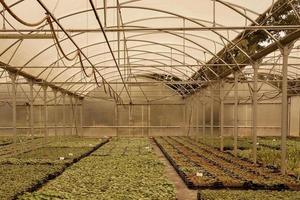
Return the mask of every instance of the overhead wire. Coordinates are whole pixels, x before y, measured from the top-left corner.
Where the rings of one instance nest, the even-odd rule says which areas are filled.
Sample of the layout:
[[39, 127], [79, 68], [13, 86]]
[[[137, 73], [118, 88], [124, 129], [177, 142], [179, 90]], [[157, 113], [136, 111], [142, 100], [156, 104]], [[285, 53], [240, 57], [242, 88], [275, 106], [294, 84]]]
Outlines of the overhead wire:
[[[85, 76], [89, 77], [92, 75], [88, 75], [85, 68], [83, 64], [83, 60], [81, 56], [81, 52], [79, 48], [77, 46], [77, 50], [74, 56], [70, 58], [70, 57], [67, 56], [63, 49], [57, 36], [52, 22], [50, 13], [48, 12], [45, 17], [41, 20], [37, 22], [31, 23], [25, 21], [18, 17], [10, 8], [4, 1], [5, 0], [0, 0], [0, 2], [4, 8], [10, 15], [20, 23], [26, 26], [33, 27], [39, 26], [45, 22], [47, 22], [49, 25], [57, 47], [63, 56], [63, 57], [69, 61], [73, 61], [77, 58], [79, 58], [80, 64]], [[98, 87], [102, 87], [101, 86], [98, 81], [96, 73], [102, 77], [102, 84], [108, 84], [109, 88], [110, 89], [111, 89], [109, 85], [105, 80], [97, 69], [92, 65], [93, 70], [92, 71], [93, 76]], [[110, 91], [110, 97], [115, 97], [115, 95], [113, 96]], [[117, 96], [118, 98], [115, 98], [115, 100], [119, 99], [119, 98], [118, 93]], [[57, 3], [58, 5], [58, 0]]]

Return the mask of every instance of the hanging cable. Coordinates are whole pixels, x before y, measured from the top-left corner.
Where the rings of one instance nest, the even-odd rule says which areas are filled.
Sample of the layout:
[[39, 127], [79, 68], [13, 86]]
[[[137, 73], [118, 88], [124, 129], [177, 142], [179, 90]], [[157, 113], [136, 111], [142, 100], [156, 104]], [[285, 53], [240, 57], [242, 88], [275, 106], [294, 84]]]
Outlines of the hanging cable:
[[75, 59], [76, 59], [77, 56], [79, 56], [79, 52], [77, 51], [75, 55], [73, 57], [69, 58], [65, 53], [63, 50], [57, 37], [53, 26], [52, 21], [49, 15], [48, 14], [46, 18], [49, 25], [54, 38], [58, 47], [63, 55], [63, 58], [64, 56], [67, 60], [72, 61]]
[[24, 25], [27, 26], [33, 27], [38, 26], [45, 22], [47, 20], [48, 16], [44, 17], [43, 19], [38, 22], [34, 23], [30, 23], [26, 22], [20, 18], [15, 14], [14, 13], [14, 12], [10, 10], [10, 7], [3, 1], [5, 0], [0, 0], [0, 2], [5, 9], [6, 10], [7, 10], [10, 15], [19, 22]]
[[101, 31], [102, 32], [106, 42], [109, 50], [110, 52], [116, 67], [120, 76], [120, 77], [125, 89], [130, 101], [130, 103], [132, 103], [132, 99], [131, 97], [128, 89], [125, 82], [120, 69], [117, 61], [114, 54], [111, 46], [109, 42], [108, 38], [106, 34], [103, 26], [97, 13], [96, 8], [92, 0], [89, 0], [91, 6], [94, 13], [96, 19], [100, 27]]

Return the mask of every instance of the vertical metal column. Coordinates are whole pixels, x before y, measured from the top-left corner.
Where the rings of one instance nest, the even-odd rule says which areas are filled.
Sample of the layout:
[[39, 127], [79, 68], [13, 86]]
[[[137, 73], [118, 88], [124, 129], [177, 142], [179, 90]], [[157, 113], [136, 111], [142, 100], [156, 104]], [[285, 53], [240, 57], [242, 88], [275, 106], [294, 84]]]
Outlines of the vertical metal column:
[[144, 136], [144, 105], [142, 105], [141, 108], [142, 122], [142, 136]]
[[128, 108], [128, 126], [129, 128], [128, 127], [129, 133], [130, 136], [131, 134], [131, 106], [129, 103]]
[[79, 136], [78, 127], [78, 97], [74, 96], [74, 103], [73, 112], [74, 118], [73, 123], [74, 121], [74, 127], [76, 136]]
[[[118, 65], [122, 64], [120, 63], [121, 61], [120, 56], [121, 56], [120, 52], [121, 54], [120, 50], [121, 52], [120, 39], [121, 35], [119, 34], [122, 32], [118, 31], [117, 34], [117, 41], [118, 57]], [[120, 6], [118, 2], [119, 1], [115, 1], [117, 2], [116, 12], [117, 10], [117, 28], [120, 29], [121, 20], [120, 11]]]
[[183, 130], [185, 135], [187, 131], [186, 117], [187, 113], [186, 106], [186, 101], [184, 101], [183, 112]]
[[53, 109], [54, 115], [53, 113], [54, 117], [54, 133], [57, 138], [58, 133], [57, 135], [57, 115], [56, 117], [57, 109], [57, 90], [55, 89], [53, 89], [54, 97], [54, 105]]
[[16, 79], [17, 78], [16, 74], [12, 73], [9, 73], [9, 76], [11, 80], [12, 84], [12, 114], [13, 133], [14, 137], [13, 139], [15, 146], [17, 143], [17, 118], [16, 113], [17, 115], [16, 108], [16, 92], [17, 94]]
[[205, 137], [206, 125], [206, 106], [204, 101], [203, 99], [202, 106], [202, 139], [206, 138]]
[[220, 99], [220, 151], [224, 151], [224, 98], [222, 90], [221, 91], [223, 84], [222, 80], [219, 87]]
[[48, 136], [48, 117], [47, 102], [47, 87], [49, 86], [44, 85], [42, 86], [43, 90], [43, 94], [44, 110], [44, 135], [46, 139]]
[[237, 156], [237, 152], [238, 138], [238, 79], [239, 73], [236, 71], [234, 74], [234, 153], [233, 151], [234, 156]]
[[147, 122], [148, 126], [148, 138], [150, 136], [150, 132], [151, 120], [151, 106], [149, 101], [148, 103], [148, 124]]
[[115, 122], [116, 132], [116, 136], [119, 137], [119, 133], [118, 126], [119, 126], [118, 119], [118, 105], [116, 102], [115, 107]]
[[291, 48], [292, 47], [286, 46], [281, 49], [282, 57], [283, 55], [282, 75], [282, 113], [281, 118], [282, 116], [281, 123], [281, 172], [283, 175], [286, 174], [287, 164], [287, 145], [286, 143], [288, 131], [288, 81], [287, 77], [288, 73], [288, 58]]
[[84, 102], [85, 101], [81, 100], [80, 113], [80, 135], [83, 136], [84, 136], [83, 125], [83, 116], [84, 106]]
[[71, 133], [69, 134], [73, 135], [73, 119], [74, 121], [73, 106], [72, 95], [67, 95], [69, 96], [70, 106], [69, 104], [70, 111], [68, 111], [72, 113], [71, 114], [69, 120], [69, 124]]
[[104, 14], [104, 27], [107, 27], [107, 0], [103, 0]]
[[66, 136], [66, 128], [67, 130], [66, 123], [66, 105], [65, 98], [66, 94], [64, 93], [62, 93], [63, 108], [63, 136]]
[[213, 138], [214, 130], [214, 97], [213, 92], [213, 88], [211, 85], [211, 95], [210, 93], [211, 97], [211, 101], [210, 112], [211, 110], [210, 117], [210, 137]]
[[30, 90], [30, 132], [32, 138], [34, 135], [34, 101], [33, 86], [33, 81], [31, 80], [27, 81], [29, 82]]
[[253, 79], [253, 88], [252, 107], [252, 151], [253, 161], [256, 165], [257, 161], [257, 106], [258, 100], [257, 96], [258, 90], [258, 73], [259, 63], [257, 62], [256, 61], [253, 65], [253, 72], [254, 70]]
[[196, 101], [197, 110], [196, 115], [197, 115], [196, 118], [196, 134], [198, 140], [199, 137], [199, 103], [197, 99]]

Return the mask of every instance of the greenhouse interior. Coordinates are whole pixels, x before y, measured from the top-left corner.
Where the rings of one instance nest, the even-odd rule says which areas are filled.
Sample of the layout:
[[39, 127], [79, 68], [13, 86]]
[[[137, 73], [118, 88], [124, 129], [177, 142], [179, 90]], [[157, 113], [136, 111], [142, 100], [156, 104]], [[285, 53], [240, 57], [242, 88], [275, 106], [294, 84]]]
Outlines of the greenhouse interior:
[[294, 0], [77, 0], [0, 0], [0, 182], [0, 200], [56, 200], [61, 199], [92, 200], [300, 200], [300, 0]]

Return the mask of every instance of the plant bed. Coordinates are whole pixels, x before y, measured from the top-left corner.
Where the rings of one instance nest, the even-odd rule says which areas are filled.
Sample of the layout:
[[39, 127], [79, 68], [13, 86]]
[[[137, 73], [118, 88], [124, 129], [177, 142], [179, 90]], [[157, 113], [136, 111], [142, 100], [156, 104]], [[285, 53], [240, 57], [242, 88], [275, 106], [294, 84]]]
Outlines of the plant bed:
[[15, 156], [14, 157], [14, 158], [23, 159], [38, 159], [57, 160], [63, 160], [70, 161], [88, 151], [92, 148], [88, 147], [43, 147], [41, 148], [35, 149], [35, 150], [24, 153], [19, 154]]
[[[0, 136], [0, 147], [1, 147], [13, 144], [14, 140], [14, 137], [12, 136]], [[16, 138], [16, 142], [19, 143], [21, 143], [26, 141], [38, 139], [40, 137], [33, 136], [35, 137], [27, 136], [19, 136]]]
[[48, 164], [36, 164], [32, 165], [32, 164], [29, 165], [22, 163], [18, 164], [0, 164], [0, 185], [1, 183], [0, 192], [0, 199], [13, 199], [16, 195], [28, 190], [29, 190], [36, 185], [40, 183], [50, 175], [62, 170], [64, 164], [54, 164], [56, 165]]
[[[276, 149], [278, 148], [271, 148], [263, 146], [262, 147], [258, 149], [257, 154], [258, 162], [263, 166], [265, 166], [274, 170], [279, 171], [281, 162], [280, 155], [281, 151]], [[296, 145], [294, 145], [288, 146], [287, 155], [288, 156], [287, 163], [288, 174], [299, 179], [300, 179], [300, 144]], [[250, 160], [252, 156], [252, 152], [249, 150], [245, 150], [243, 151], [239, 151], [238, 154], [239, 157], [248, 160]]]
[[296, 191], [277, 191], [257, 190], [199, 190], [198, 192], [197, 199], [200, 200], [267, 200], [265, 199], [272, 200], [299, 200], [300, 198], [300, 192]]
[[44, 146], [56, 140], [56, 138], [52, 137], [47, 139], [45, 138], [37, 138], [33, 140], [26, 140], [26, 141], [15, 144], [14, 143], [4, 146], [0, 148], [0, 157], [10, 157], [15, 155], [18, 154], [31, 151]]
[[103, 140], [107, 140], [105, 139], [92, 138], [80, 137], [58, 137], [57, 140], [48, 144], [47, 147], [74, 147], [72, 148], [81, 147], [92, 147], [98, 144]]
[[41, 152], [37, 151], [33, 151], [29, 153], [21, 154], [19, 158], [4, 158], [0, 159], [1, 177], [0, 184], [3, 180], [3, 187], [1, 187], [1, 192], [0, 199], [16, 199], [17, 197], [25, 192], [29, 192], [34, 191], [39, 188], [47, 182], [55, 178], [64, 172], [65, 169], [87, 156], [107, 142], [109, 140], [103, 140], [102, 142], [91, 148], [79, 148], [81, 152], [77, 152], [71, 159], [67, 160], [60, 160], [53, 156], [57, 154], [57, 151], [46, 151]]
[[[185, 183], [186, 184], [188, 188], [192, 189], [207, 188], [223, 188], [224, 186], [225, 185], [221, 184], [220, 180], [213, 175], [202, 167], [196, 163], [187, 158], [179, 151], [162, 138], [154, 138], [154, 140], [169, 161], [175, 169], [176, 171]], [[199, 172], [203, 173], [203, 176], [197, 176], [197, 172]]]
[[[234, 157], [226, 153], [223, 153], [213, 148], [206, 145], [197, 143], [186, 137], [163, 137], [156, 140], [166, 156], [171, 162], [174, 167], [181, 174], [185, 176], [181, 176], [189, 187], [191, 181], [192, 183], [192, 188], [212, 188], [212, 186], [206, 184], [212, 182], [220, 188], [251, 189], [255, 189], [264, 190], [262, 189], [274, 190], [291, 189], [296, 190], [300, 190], [300, 183], [294, 178], [287, 176], [283, 176], [279, 173], [277, 173], [272, 169], [261, 167], [250, 162], [244, 161]], [[190, 170], [185, 170], [189, 164], [188, 162], [197, 167]], [[203, 177], [210, 178], [204, 185], [200, 180], [204, 178]], [[187, 163], [183, 163], [184, 158], [187, 158]], [[188, 184], [185, 177], [189, 177], [189, 182]], [[197, 177], [196, 174], [200, 174], [201, 177]], [[178, 163], [185, 164], [182, 166]], [[208, 172], [210, 176], [207, 175]]]
[[[175, 200], [174, 187], [168, 182], [164, 176], [164, 165], [158, 159], [152, 150], [148, 150], [147, 154], [140, 155], [138, 146], [142, 144], [141, 148], [144, 148], [143, 144], [151, 145], [147, 139], [141, 139], [132, 141], [129, 139], [113, 139], [112, 142], [108, 143], [88, 157], [75, 164], [54, 180], [50, 182], [37, 191], [32, 193], [27, 193], [19, 197], [19, 199], [112, 199], [116, 200], [121, 199], [130, 199], [134, 200], [141, 199]], [[126, 154], [124, 154], [124, 149], [127, 149]], [[105, 154], [107, 156], [100, 156]]]
[[245, 179], [250, 181], [251, 184], [255, 186], [254, 189], [286, 189], [288, 188], [296, 190], [300, 190], [300, 182], [296, 180], [296, 178], [288, 176], [282, 176], [279, 172], [263, 167], [256, 166], [252, 164], [252, 166], [239, 160], [232, 156], [231, 158], [225, 153], [219, 151], [215, 152], [209, 149], [205, 151], [199, 147], [192, 144], [191, 140], [184, 139], [184, 137], [178, 138], [178, 137], [171, 138], [187, 148], [191, 151], [197, 152], [199, 154], [205, 154], [205, 156], [211, 160], [216, 161], [216, 165], [217, 165], [221, 168], [226, 168], [223, 170], [228, 170], [234, 173], [239, 175]]

